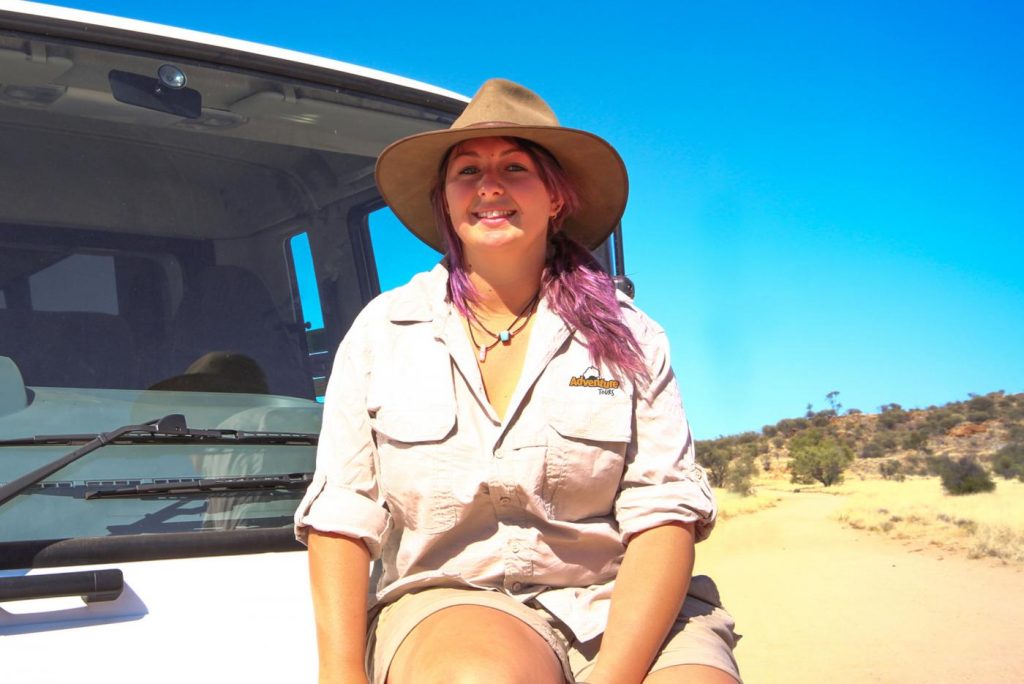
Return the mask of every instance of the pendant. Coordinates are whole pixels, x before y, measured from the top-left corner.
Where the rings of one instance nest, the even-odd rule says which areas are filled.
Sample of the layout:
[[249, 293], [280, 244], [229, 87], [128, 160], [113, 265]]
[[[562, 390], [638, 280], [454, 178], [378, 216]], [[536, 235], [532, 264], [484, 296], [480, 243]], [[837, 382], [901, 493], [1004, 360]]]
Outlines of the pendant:
[[480, 362], [485, 362], [487, 349], [484, 345], [479, 345], [479, 355], [478, 357]]
[[511, 333], [507, 330], [503, 330], [499, 332], [498, 337], [501, 342], [505, 344], [509, 343], [511, 339]]

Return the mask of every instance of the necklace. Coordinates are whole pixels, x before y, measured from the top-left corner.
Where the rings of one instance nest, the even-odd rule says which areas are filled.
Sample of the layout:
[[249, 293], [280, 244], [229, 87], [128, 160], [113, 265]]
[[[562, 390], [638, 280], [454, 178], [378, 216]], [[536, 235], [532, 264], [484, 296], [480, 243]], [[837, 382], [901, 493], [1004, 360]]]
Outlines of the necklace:
[[[488, 329], [470, 308], [469, 313], [473, 321], [469, 321], [467, 326], [472, 343], [478, 350], [478, 358], [481, 363], [485, 362], [487, 352], [499, 343], [510, 344], [513, 337], [525, 328], [536, 308], [539, 298], [539, 290], [523, 310], [515, 318], [508, 327], [496, 334]], [[481, 344], [475, 338], [473, 331], [474, 322], [482, 331], [496, 339], [488, 345]]]

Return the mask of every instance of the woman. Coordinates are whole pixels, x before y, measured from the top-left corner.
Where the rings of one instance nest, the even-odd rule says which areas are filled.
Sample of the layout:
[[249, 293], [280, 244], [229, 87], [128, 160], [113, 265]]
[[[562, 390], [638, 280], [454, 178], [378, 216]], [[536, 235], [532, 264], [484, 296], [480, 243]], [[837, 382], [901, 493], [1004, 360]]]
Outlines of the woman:
[[[696, 465], [663, 331], [620, 295], [586, 249], [602, 243], [623, 214], [627, 192], [626, 169], [610, 144], [588, 133], [561, 127], [544, 101], [522, 86], [498, 79], [487, 81], [450, 129], [411, 136], [388, 147], [378, 159], [377, 182], [387, 203], [410, 230], [447, 257], [433, 270], [374, 300], [357, 318], [339, 350], [327, 394], [315, 480], [296, 514], [297, 535], [308, 544], [322, 681], [431, 682], [736, 682], [732, 624], [708, 578], [691, 578], [695, 542], [706, 537], [715, 521], [715, 504], [703, 471]], [[366, 603], [368, 564], [379, 557], [383, 570], [369, 617]]]

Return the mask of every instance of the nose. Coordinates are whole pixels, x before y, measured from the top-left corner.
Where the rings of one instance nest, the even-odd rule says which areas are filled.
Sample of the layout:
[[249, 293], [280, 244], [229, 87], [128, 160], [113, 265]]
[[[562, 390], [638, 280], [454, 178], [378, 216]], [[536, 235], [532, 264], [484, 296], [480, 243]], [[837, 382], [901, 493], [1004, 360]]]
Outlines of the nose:
[[497, 173], [490, 170], [484, 170], [479, 174], [477, 192], [480, 197], [485, 197], [498, 195], [502, 194], [504, 190]]

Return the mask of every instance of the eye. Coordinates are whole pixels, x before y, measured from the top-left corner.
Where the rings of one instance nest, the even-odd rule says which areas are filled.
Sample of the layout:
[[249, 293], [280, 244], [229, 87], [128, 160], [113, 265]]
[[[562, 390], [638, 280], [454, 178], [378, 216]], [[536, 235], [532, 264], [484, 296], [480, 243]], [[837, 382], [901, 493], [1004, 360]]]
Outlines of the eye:
[[528, 171], [528, 168], [522, 164], [517, 162], [514, 162], [509, 164], [506, 168], [509, 171], [517, 172], [522, 171]]
[[457, 175], [471, 175], [479, 172], [478, 166], [470, 165], [466, 165], [468, 166], [461, 167], [456, 171]]

